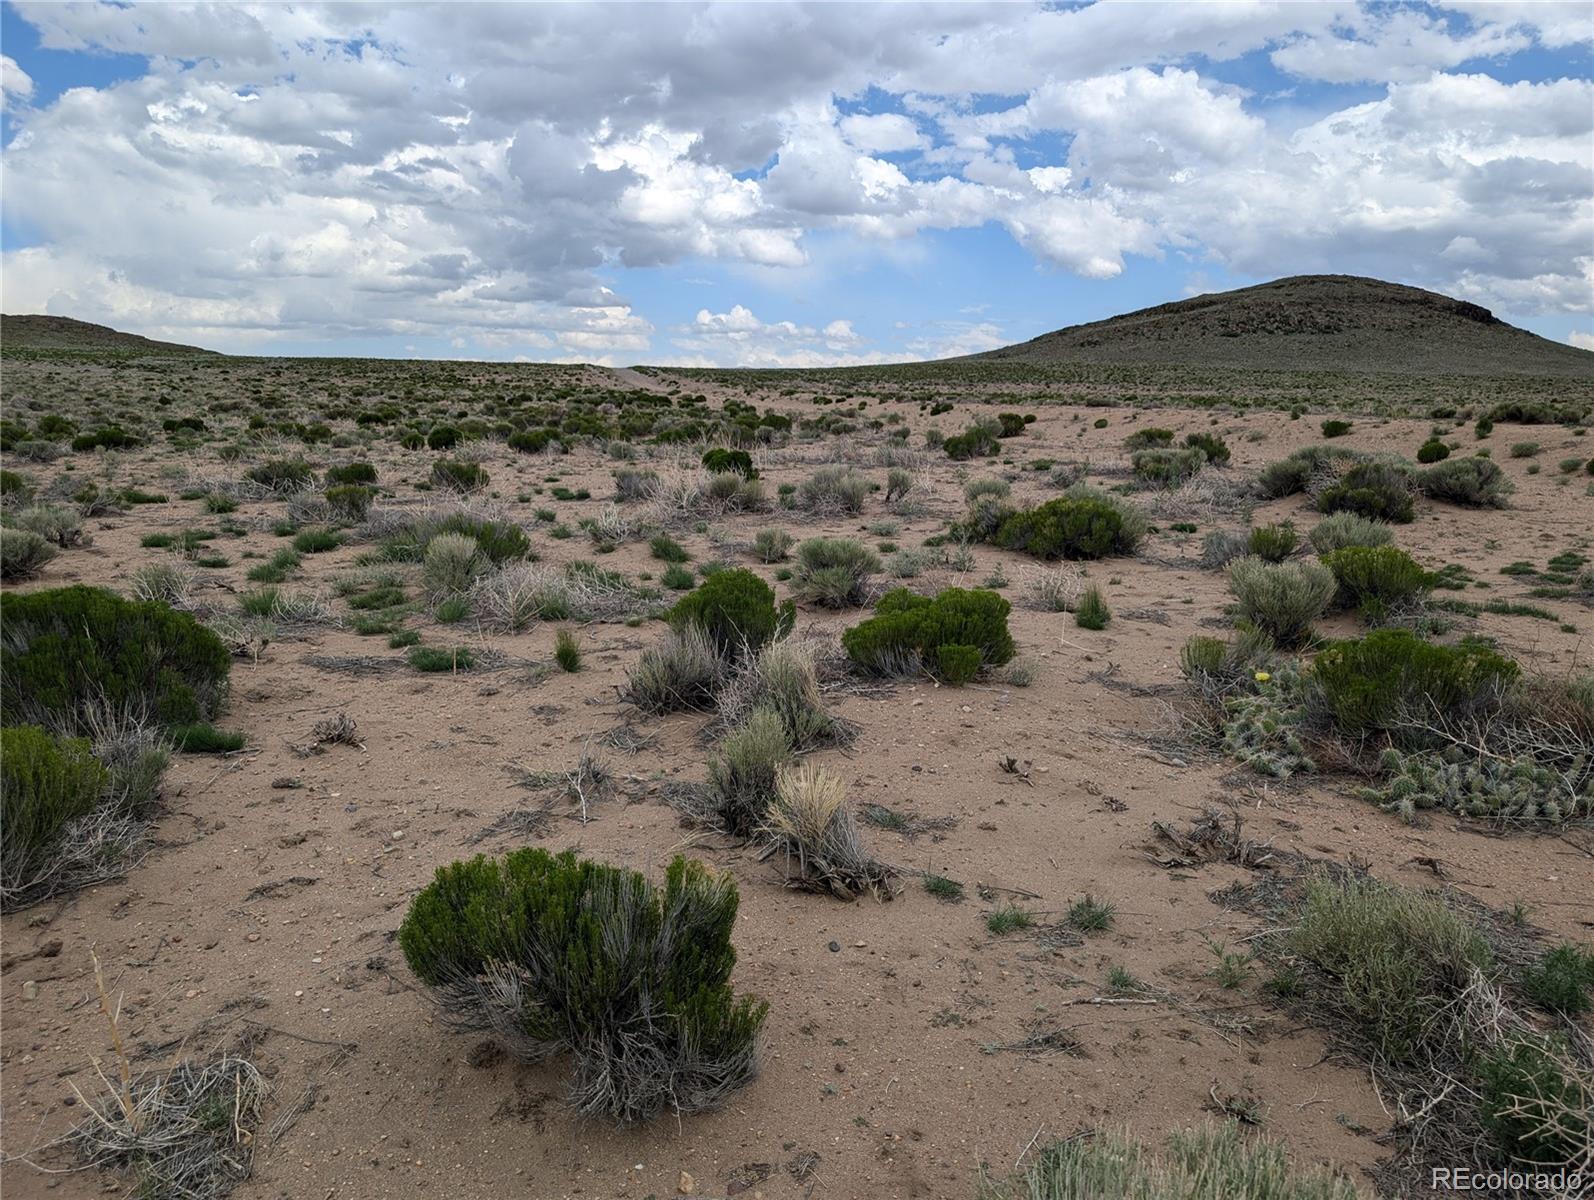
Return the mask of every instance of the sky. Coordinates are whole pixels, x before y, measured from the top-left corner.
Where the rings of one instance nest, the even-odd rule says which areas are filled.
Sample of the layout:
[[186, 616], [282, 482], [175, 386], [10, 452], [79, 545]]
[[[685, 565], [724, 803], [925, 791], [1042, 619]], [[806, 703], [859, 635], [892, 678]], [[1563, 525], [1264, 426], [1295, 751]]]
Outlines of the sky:
[[47, 312], [230, 352], [774, 367], [894, 362], [976, 352], [1148, 305], [1305, 272], [1371, 275], [1470, 299], [1539, 334], [1594, 350], [1594, 4], [1457, 0], [1442, 5], [1230, 2], [1045, 4], [336, 4], [38, 3], [0, 2], [0, 300], [6, 313]]

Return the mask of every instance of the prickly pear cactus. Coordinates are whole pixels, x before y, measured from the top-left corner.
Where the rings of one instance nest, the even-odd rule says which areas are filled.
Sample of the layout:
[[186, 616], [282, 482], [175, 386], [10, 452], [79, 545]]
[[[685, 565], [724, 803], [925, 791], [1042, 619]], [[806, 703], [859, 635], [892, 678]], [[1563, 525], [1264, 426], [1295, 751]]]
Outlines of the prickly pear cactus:
[[1469, 756], [1455, 750], [1442, 754], [1404, 754], [1392, 748], [1385, 751], [1379, 763], [1388, 776], [1382, 785], [1363, 789], [1360, 795], [1411, 822], [1422, 809], [1440, 808], [1468, 817], [1517, 822], [1560, 824], [1577, 817], [1594, 814], [1594, 773], [1581, 758], [1567, 771], [1552, 769], [1527, 756], [1510, 761]]
[[1301, 682], [1298, 672], [1291, 666], [1273, 673], [1259, 672], [1257, 676], [1258, 688], [1256, 692], [1231, 700], [1227, 704], [1228, 718], [1224, 726], [1223, 745], [1230, 754], [1260, 773], [1281, 779], [1315, 770], [1315, 765], [1306, 753], [1297, 733], [1302, 717]]

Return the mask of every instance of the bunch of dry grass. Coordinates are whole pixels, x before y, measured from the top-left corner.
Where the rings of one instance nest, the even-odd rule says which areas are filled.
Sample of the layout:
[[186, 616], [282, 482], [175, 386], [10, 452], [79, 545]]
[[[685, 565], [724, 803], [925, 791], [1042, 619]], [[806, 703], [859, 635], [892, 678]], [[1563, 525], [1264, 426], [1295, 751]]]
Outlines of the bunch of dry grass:
[[1074, 610], [1086, 587], [1086, 576], [1083, 568], [1067, 563], [1046, 567], [1035, 565], [1026, 566], [1019, 578], [1019, 593], [1028, 606], [1047, 612], [1066, 612]]
[[770, 843], [770, 852], [784, 852], [791, 886], [829, 893], [845, 900], [867, 891], [886, 899], [892, 895], [893, 870], [871, 858], [864, 846], [853, 814], [845, 805], [845, 784], [839, 776], [815, 764], [805, 763], [778, 773], [775, 795], [764, 818], [763, 831]]
[[710, 708], [713, 704], [715, 694], [723, 684], [727, 667], [711, 638], [696, 624], [686, 624], [665, 634], [659, 643], [645, 650], [629, 674], [623, 698], [646, 712], [657, 713]]
[[181, 611], [190, 611], [194, 608], [193, 595], [200, 578], [199, 570], [183, 562], [174, 560], [149, 563], [136, 569], [131, 576], [129, 590], [134, 599], [142, 601], [159, 601]]
[[850, 724], [831, 715], [825, 710], [820, 679], [820, 663], [828, 658], [842, 663], [841, 651], [832, 638], [822, 637], [783, 638], [766, 644], [757, 654], [740, 657], [716, 697], [718, 718], [710, 733], [717, 735], [746, 723], [755, 710], [768, 709], [780, 718], [793, 752], [801, 754], [823, 747], [848, 743], [856, 731]]

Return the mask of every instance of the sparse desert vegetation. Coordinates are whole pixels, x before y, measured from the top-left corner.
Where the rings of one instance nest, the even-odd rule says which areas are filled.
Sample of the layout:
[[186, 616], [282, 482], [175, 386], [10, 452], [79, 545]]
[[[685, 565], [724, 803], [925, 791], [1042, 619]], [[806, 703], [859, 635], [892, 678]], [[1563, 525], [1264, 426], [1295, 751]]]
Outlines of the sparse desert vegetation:
[[[514, 1187], [517, 1170], [550, 1194], [806, 1194], [1034, 1198], [1396, 1195], [1464, 1144], [1490, 1166], [1587, 1162], [1594, 963], [1579, 897], [1594, 877], [1594, 682], [1589, 678], [1594, 502], [1581, 483], [1589, 384], [1562, 379], [1552, 399], [1514, 379], [1487, 399], [1468, 381], [1368, 389], [1304, 372], [1285, 392], [1156, 372], [1133, 395], [1110, 363], [1067, 383], [1061, 366], [1010, 361], [791, 373], [249, 358], [6, 345], [7, 463], [1, 493], [7, 1139], [42, 1165], [114, 1168], [147, 1194], [327, 1194], [358, 1170], [405, 1194]], [[100, 1175], [60, 1175], [60, 1196], [97, 1193]], [[43, 1180], [11, 1161], [7, 1190]]]

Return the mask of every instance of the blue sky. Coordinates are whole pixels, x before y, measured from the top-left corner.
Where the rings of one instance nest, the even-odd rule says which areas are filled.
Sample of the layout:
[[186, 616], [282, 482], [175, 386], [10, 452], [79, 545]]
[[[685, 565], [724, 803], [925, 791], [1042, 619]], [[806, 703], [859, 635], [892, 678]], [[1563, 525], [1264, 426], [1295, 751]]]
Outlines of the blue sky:
[[983, 349], [1170, 299], [1309, 271], [1371, 274], [1463, 296], [1546, 336], [1594, 347], [1594, 93], [1589, 6], [1458, 0], [1453, 4], [1100, 4], [1059, 6], [264, 6], [37, 4], [2, 3], [4, 311], [50, 311], [233, 351], [801, 366], [924, 358]]

